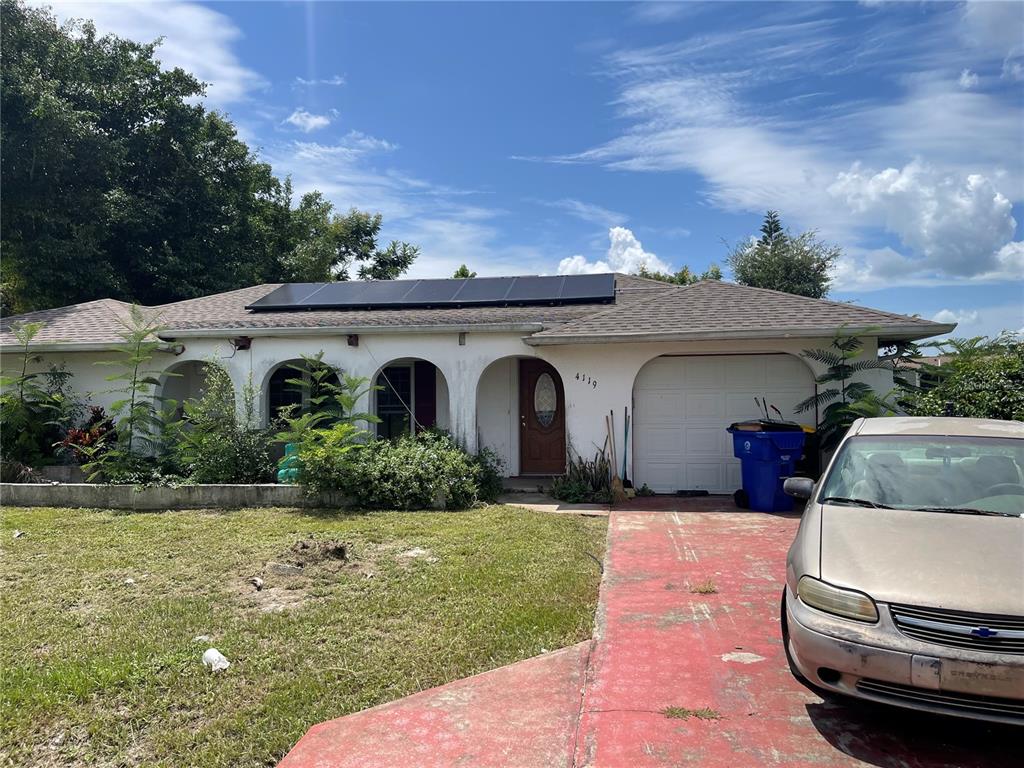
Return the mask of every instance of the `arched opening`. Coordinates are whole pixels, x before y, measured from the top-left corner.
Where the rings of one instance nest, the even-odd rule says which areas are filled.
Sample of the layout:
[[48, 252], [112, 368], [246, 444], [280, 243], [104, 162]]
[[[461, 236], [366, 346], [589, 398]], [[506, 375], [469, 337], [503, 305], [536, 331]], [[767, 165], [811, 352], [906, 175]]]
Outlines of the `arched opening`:
[[184, 403], [188, 400], [198, 400], [206, 393], [208, 381], [208, 372], [215, 364], [200, 360], [189, 360], [173, 364], [166, 369], [161, 377], [160, 397], [167, 404], [174, 403], [174, 417], [178, 419], [182, 418], [184, 411]]
[[632, 449], [632, 481], [637, 488], [645, 485], [659, 493], [693, 492], [730, 493], [740, 487], [740, 461], [733, 456], [732, 440], [726, 429], [732, 422], [765, 417], [760, 401], [766, 403], [770, 418], [813, 423], [813, 414], [800, 416], [794, 413], [794, 405], [815, 393], [814, 377], [803, 359], [787, 353], [680, 355], [658, 356], [644, 365], [636, 375], [633, 388]]
[[502, 463], [503, 473], [510, 476], [529, 475], [555, 475], [564, 473], [566, 457], [565, 401], [562, 380], [557, 371], [545, 361], [534, 357], [511, 356], [492, 362], [482, 373], [477, 385], [477, 412], [476, 416], [478, 445], [493, 450]]
[[373, 412], [380, 421], [376, 426], [377, 437], [394, 440], [404, 435], [417, 433], [426, 429], [437, 428], [446, 430], [450, 428], [450, 413], [448, 385], [444, 375], [434, 363], [420, 358], [401, 358], [389, 362], [380, 369], [374, 377]]
[[[289, 413], [295, 415], [309, 411], [323, 394], [319, 379], [311, 375], [307, 364], [304, 360], [298, 359], [283, 362], [273, 369], [267, 379], [265, 387], [266, 418], [269, 424]], [[341, 384], [340, 378], [336, 372], [326, 377], [323, 382], [336, 386]]]

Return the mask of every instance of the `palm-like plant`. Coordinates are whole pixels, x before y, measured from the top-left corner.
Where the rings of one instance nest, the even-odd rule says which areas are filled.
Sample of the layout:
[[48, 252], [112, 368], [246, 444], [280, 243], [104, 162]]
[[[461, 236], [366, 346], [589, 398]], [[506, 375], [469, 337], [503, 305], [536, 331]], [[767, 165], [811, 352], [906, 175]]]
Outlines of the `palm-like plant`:
[[873, 369], [893, 369], [892, 361], [875, 357], [858, 360], [863, 348], [862, 335], [873, 329], [852, 332], [842, 328], [836, 333], [829, 349], [804, 350], [802, 356], [828, 367], [826, 371], [815, 379], [817, 385], [831, 385], [800, 402], [794, 409], [798, 414], [814, 409], [818, 414], [818, 429], [822, 449], [835, 445], [855, 419], [866, 415], [879, 416], [894, 412], [895, 408], [887, 396], [879, 397], [867, 383], [852, 380], [857, 373]]

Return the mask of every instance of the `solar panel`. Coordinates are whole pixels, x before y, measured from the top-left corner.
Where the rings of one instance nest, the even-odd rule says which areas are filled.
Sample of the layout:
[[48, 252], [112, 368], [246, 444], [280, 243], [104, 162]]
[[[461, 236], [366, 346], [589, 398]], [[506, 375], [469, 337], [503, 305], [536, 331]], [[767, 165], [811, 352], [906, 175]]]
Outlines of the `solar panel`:
[[496, 302], [500, 302], [504, 300], [510, 288], [517, 279], [513, 277], [485, 277], [468, 279], [464, 280], [462, 286], [454, 296], [453, 301], [459, 304], [472, 304]]
[[614, 300], [614, 274], [594, 275], [502, 277], [490, 278], [375, 281], [347, 281], [328, 283], [297, 283], [284, 285], [249, 305], [247, 309], [260, 311], [433, 307], [490, 306], [586, 303], [609, 303]]
[[439, 279], [437, 280], [424, 280], [418, 281], [407, 294], [402, 301], [403, 305], [424, 306], [442, 305], [451, 303], [456, 293], [461, 286], [461, 280], [455, 279]]
[[614, 297], [614, 274], [601, 274], [579, 275], [567, 277], [563, 286], [560, 297], [563, 301], [576, 301], [588, 299], [598, 296]]

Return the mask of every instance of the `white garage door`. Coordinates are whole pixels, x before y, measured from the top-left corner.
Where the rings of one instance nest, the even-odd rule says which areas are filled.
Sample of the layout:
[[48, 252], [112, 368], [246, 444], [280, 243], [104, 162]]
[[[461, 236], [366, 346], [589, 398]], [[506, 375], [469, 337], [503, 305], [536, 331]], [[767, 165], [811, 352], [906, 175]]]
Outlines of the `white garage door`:
[[796, 416], [792, 410], [797, 403], [814, 393], [813, 377], [805, 364], [794, 356], [780, 355], [669, 356], [656, 358], [641, 369], [634, 386], [634, 416], [633, 437], [635, 486], [645, 483], [655, 491], [704, 490], [713, 493], [731, 493], [740, 487], [740, 461], [733, 457], [731, 436], [724, 430], [734, 421], [762, 417], [753, 398], [764, 398], [779, 409], [785, 418], [812, 424], [813, 412]]

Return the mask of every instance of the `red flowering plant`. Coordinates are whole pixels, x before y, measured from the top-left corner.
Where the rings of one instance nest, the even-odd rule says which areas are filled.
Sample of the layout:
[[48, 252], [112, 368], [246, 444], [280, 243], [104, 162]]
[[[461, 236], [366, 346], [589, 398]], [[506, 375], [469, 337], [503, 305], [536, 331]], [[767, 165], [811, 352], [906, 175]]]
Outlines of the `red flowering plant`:
[[58, 444], [62, 453], [71, 457], [78, 463], [84, 463], [109, 439], [113, 438], [114, 425], [101, 406], [91, 406], [89, 410], [89, 418], [82, 427], [74, 427], [68, 430], [66, 435]]

